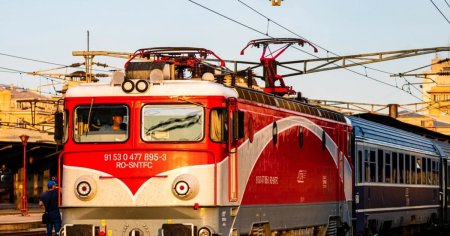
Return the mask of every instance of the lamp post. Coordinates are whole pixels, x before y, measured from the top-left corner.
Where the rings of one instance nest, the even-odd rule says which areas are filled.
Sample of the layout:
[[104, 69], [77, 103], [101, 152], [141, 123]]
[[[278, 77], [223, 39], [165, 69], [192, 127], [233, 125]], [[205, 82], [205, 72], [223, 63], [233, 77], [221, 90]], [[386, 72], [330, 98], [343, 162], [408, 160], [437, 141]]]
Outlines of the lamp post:
[[24, 134], [23, 133], [20, 137], [23, 147], [23, 178], [22, 197], [22, 208], [21, 210], [22, 216], [27, 216], [28, 214], [28, 204], [26, 186], [26, 147], [29, 136]]

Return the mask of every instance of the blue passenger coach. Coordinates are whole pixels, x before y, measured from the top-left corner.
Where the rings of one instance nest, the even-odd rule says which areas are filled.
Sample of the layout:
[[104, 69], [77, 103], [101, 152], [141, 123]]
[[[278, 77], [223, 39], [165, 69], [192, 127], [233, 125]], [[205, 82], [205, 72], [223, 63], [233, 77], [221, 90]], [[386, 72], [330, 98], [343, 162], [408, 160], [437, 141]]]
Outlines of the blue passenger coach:
[[421, 136], [395, 128], [355, 117], [348, 117], [352, 123], [354, 135], [354, 164], [355, 168], [354, 177], [355, 184], [354, 191], [355, 204], [354, 208], [355, 230], [355, 235], [364, 235], [372, 233], [387, 231], [393, 228], [411, 225], [419, 225], [428, 223], [438, 218], [441, 205], [439, 193], [441, 180], [439, 175], [442, 158], [442, 154], [436, 144], [430, 140]]
[[450, 160], [449, 162], [450, 156], [450, 143], [441, 141], [434, 141], [440, 148], [441, 154], [442, 152], [444, 157], [442, 160], [440, 172], [440, 180], [441, 178], [443, 184], [441, 184], [440, 192], [441, 198], [442, 211], [439, 218], [443, 220], [439, 223], [443, 223], [447, 224], [450, 223], [449, 221], [450, 209], [448, 203], [450, 199]]

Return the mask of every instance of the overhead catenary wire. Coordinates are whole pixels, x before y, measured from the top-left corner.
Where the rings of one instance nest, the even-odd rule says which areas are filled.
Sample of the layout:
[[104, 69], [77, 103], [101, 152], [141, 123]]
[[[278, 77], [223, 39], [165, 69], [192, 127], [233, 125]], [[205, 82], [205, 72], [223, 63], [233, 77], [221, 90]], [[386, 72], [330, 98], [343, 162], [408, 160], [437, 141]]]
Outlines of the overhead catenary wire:
[[0, 55], [4, 56], [11, 57], [15, 58], [20, 59], [31, 61], [47, 64], [49, 64], [59, 66], [67, 66], [62, 64], [56, 63], [40, 60], [34, 59], [18, 56], [13, 55], [9, 54], [3, 53], [0, 52]]
[[0, 70], [0, 73], [19, 73], [21, 72], [8, 71], [4, 70]]
[[[52, 77], [48, 75], [35, 74], [28, 72], [15, 69], [8, 68], [4, 67], [0, 67], [0, 69], [7, 70], [9, 71], [3, 71], [7, 73], [12, 73], [21, 74], [19, 75], [25, 74], [33, 76], [38, 76], [44, 78], [45, 78], [52, 81], [53, 82], [59, 82], [56, 80], [69, 81], [71, 80], [69, 78], [68, 80], [66, 76], [63, 78], [56, 77]], [[0, 72], [2, 72], [1, 70]], [[66, 74], [67, 76], [67, 73]]]
[[[5, 70], [6, 73], [16, 73], [20, 75], [21, 80], [23, 80], [22, 76], [23, 74], [32, 75], [28, 72], [22, 71], [20, 70], [3, 67], [0, 67], [0, 69]], [[56, 79], [48, 76], [42, 75], [36, 75], [51, 81], [53, 82], [57, 82]], [[55, 94], [48, 92], [44, 92], [41, 91], [39, 92], [47, 94], [52, 95], [56, 95], [57, 93], [55, 89]], [[22, 87], [20, 87], [18, 88], [27, 89], [23, 85]], [[33, 91], [37, 91], [35, 90], [29, 89], [27, 90]], [[65, 79], [58, 79], [61, 80], [67, 80]], [[2, 72], [1, 70], [0, 72]], [[23, 81], [22, 82], [23, 84]]]
[[29, 73], [24, 71], [8, 68], [4, 67], [0, 67], [0, 69], [10, 71], [12, 73]]
[[[281, 28], [299, 37], [300, 38], [309, 42], [313, 45], [327, 52], [327, 56], [329, 52], [330, 53], [336, 56], [340, 57], [341, 56], [309, 40], [277, 22], [263, 14], [259, 11], [245, 3], [241, 0], [237, 0], [237, 1], [256, 13], [264, 18], [266, 18], [268, 22], [272, 22]], [[358, 65], [363, 66], [365, 71], [365, 75], [345, 67], [343, 68], [349, 71], [363, 76], [376, 81], [392, 87], [400, 89], [404, 91], [402, 88], [398, 87], [397, 82], [395, 86], [376, 79], [367, 75], [367, 69], [369, 69], [383, 73], [390, 74], [393, 73], [382, 70], [362, 65], [351, 60], [348, 60]], [[405, 78], [403, 78], [408, 86], [412, 86], [414, 89], [420, 93], [423, 93]], [[310, 53], [300, 49], [296, 47], [292, 47], [314, 57], [318, 58], [318, 57]], [[410, 90], [409, 91], [405, 91], [419, 100], [423, 100], [412, 94]], [[437, 63], [441, 63], [447, 61], [448, 59], [444, 59]], [[425, 96], [431, 100], [430, 96], [425, 94]], [[428, 65], [421, 68], [429, 67], [431, 65]], [[448, 6], [450, 7], [447, 2], [447, 0], [445, 0]], [[332, 64], [336, 65], [335, 63]]]
[[[10, 57], [14, 58], [19, 59], [30, 61], [47, 64], [63, 67], [61, 68], [54, 68], [56, 69], [60, 69], [73, 67], [77, 67], [79, 66], [74, 66], [74, 64], [70, 65], [67, 65], [41, 60], [29, 58], [14, 55], [0, 52], [0, 55], [3, 56]], [[107, 72], [111, 72], [106, 70], [93, 69], [94, 71]], [[86, 69], [86, 67], [81, 67], [80, 65], [80, 69]], [[76, 62], [75, 64], [77, 64]]]
[[[240, 0], [236, 0], [240, 3], [256, 13], [264, 18], [265, 18], [269, 21], [267, 22], [271, 22], [283, 29], [291, 33], [304, 40], [309, 42], [313, 45], [327, 52], [327, 54], [330, 53], [333, 55], [340, 57], [340, 55], [317, 44], [302, 36], [288, 28], [284, 26], [270, 18], [260, 12], [259, 11]], [[363, 66], [368, 69], [369, 69], [383, 73], [389, 74], [393, 74], [392, 73], [378, 69], [369, 67], [367, 66], [361, 65], [359, 66]], [[358, 63], [348, 59], [348, 61], [358, 64]], [[313, 55], [312, 56], [316, 57], [318, 56]]]
[[[260, 34], [268, 36], [268, 37], [273, 38], [275, 37], [273, 37], [267, 34], [267, 35], [265, 33], [245, 24], [229, 17], [224, 15], [225, 14], [220, 13], [205, 6], [192, 0], [187, 0], [190, 2], [195, 4], [200, 7], [205, 9], [218, 15], [229, 20], [238, 24], [244, 27]], [[383, 84], [400, 90], [407, 93], [412, 96], [421, 101], [423, 101], [424, 100], [420, 98], [413, 94], [409, 91], [403, 90], [403, 89], [399, 87], [385, 82], [375, 78], [368, 76], [365, 75], [361, 73], [350, 69], [345, 67], [342, 68], [345, 69], [351, 72], [370, 79], [372, 80]], [[314, 57], [318, 58], [320, 58], [315, 55], [298, 48], [294, 47], [294, 48]], [[337, 66], [341, 67], [341, 66], [334, 63], [331, 63]], [[388, 72], [387, 72], [383, 72], [385, 73], [392, 74]]]
[[450, 58], [446, 58], [441, 60], [440, 60], [437, 62], [430, 64], [432, 65], [427, 65], [413, 69], [399, 74], [400, 75], [405, 74], [418, 70], [426, 68], [430, 66], [437, 65], [435, 64], [440, 64], [446, 62], [450, 60]]
[[[450, 25], [450, 21], [444, 14], [440, 9], [433, 1], [434, 0], [430, 0], [430, 1], [435, 7], [444, 18]], [[446, 3], [448, 4], [447, 1]]]
[[[319, 48], [327, 52], [327, 56], [330, 53], [336, 56], [340, 57], [341, 56], [315, 43], [284, 26], [263, 14], [259, 11], [245, 3], [241, 0], [236, 0], [240, 3], [256, 13], [264, 18], [266, 18], [268, 22], [272, 22], [281, 28], [289, 32]], [[342, 68], [351, 72], [365, 77], [388, 86], [399, 89], [406, 92], [417, 99], [424, 101], [413, 94], [410, 90], [406, 91], [402, 88], [398, 87], [397, 83], [394, 85], [385, 82], [372, 77], [367, 74], [367, 69], [370, 69], [379, 72], [387, 74], [391, 74], [393, 73], [382, 70], [362, 65], [358, 63], [351, 60], [347, 60], [363, 67], [365, 71], [365, 74], [355, 71], [346, 67]], [[421, 93], [421, 91], [405, 78], [403, 78], [408, 86], [412, 86], [415, 90]], [[318, 58], [316, 55], [312, 54], [301, 49], [296, 47], [292, 47], [311, 56]], [[424, 95], [429, 98], [429, 95]], [[338, 64], [332, 63], [336, 66]]]
[[[29, 75], [38, 76], [45, 78], [47, 78], [53, 81], [55, 81], [55, 78], [53, 78], [49, 76], [36, 74], [36, 75], [31, 74], [33, 73], [28, 72], [15, 69], [8, 68], [4, 67], [0, 67], [0, 69], [7, 70], [6, 72], [9, 73], [27, 74]], [[64, 79], [58, 78], [60, 80], [66, 80], [68, 79]]]
[[240, 22], [222, 14], [207, 7], [192, 0], [187, 0], [190, 2], [195, 4], [200, 7], [212, 12], [223, 17], [240, 25], [251, 30], [261, 34], [266, 35], [263, 32], [253, 28]]

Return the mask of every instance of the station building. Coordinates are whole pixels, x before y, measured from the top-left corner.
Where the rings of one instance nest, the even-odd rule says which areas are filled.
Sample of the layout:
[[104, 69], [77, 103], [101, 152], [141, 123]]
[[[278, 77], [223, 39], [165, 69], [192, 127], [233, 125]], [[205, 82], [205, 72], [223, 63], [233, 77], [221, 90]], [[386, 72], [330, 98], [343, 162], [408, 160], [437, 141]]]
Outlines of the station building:
[[399, 117], [397, 119], [406, 123], [418, 126], [434, 131], [448, 135], [450, 135], [450, 61], [439, 58], [434, 58], [431, 63], [431, 71], [425, 71], [422, 76], [422, 98], [424, 102], [422, 111], [419, 113], [399, 113]]
[[[57, 97], [46, 96], [29, 90], [19, 88], [13, 85], [0, 85], [0, 206], [6, 208], [13, 208], [20, 209], [23, 189], [23, 162], [26, 161], [26, 191], [29, 204], [38, 203], [39, 196], [46, 188], [47, 181], [53, 177], [57, 177], [57, 161], [61, 146], [56, 144], [53, 137], [54, 129], [54, 115], [60, 101]], [[20, 136], [25, 135], [29, 137], [25, 146], [22, 142]]]

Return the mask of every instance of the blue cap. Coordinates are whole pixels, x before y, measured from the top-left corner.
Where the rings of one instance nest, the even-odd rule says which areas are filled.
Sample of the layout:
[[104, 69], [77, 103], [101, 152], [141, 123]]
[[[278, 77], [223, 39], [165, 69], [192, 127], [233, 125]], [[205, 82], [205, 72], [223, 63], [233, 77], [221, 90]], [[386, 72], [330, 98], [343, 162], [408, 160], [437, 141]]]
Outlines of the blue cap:
[[48, 185], [47, 183], [48, 188], [50, 188], [57, 185], [57, 183], [55, 181], [52, 180], [48, 181]]

